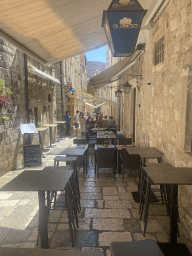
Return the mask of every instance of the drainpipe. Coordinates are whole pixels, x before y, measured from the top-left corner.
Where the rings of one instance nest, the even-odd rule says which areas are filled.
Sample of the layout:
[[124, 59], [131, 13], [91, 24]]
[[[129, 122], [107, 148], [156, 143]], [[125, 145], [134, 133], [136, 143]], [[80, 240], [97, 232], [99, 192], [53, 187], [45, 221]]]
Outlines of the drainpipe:
[[27, 123], [30, 123], [29, 108], [29, 101], [28, 86], [28, 75], [27, 60], [27, 56], [24, 52], [24, 68], [25, 82], [25, 86], [26, 102], [26, 109]]
[[[118, 97], [117, 100], [117, 112], [118, 110], [117, 117], [117, 122], [118, 126], [117, 127], [118, 131], [120, 131], [120, 115], [121, 109], [120, 111], [121, 103], [120, 105], [121, 101], [121, 97]], [[117, 89], [120, 89], [120, 83], [118, 79], [117, 84]]]
[[[63, 61], [60, 61], [60, 76], [61, 90], [61, 113], [62, 115], [61, 120], [64, 120], [64, 111], [63, 96], [63, 75], [64, 77], [63, 70]], [[65, 94], [65, 91], [64, 92]]]

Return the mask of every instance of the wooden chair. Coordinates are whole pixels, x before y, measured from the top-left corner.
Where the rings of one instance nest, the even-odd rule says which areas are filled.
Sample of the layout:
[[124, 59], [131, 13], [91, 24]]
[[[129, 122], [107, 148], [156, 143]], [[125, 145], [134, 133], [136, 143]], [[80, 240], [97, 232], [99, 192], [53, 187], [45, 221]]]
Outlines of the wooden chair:
[[126, 255], [133, 256], [141, 256], [145, 255], [150, 256], [161, 256], [180, 255], [191, 256], [191, 255], [186, 245], [182, 243], [177, 243], [171, 244], [173, 243], [169, 243], [155, 242], [157, 241], [151, 239], [147, 239], [147, 240], [134, 241], [130, 242], [113, 242], [110, 244], [111, 254], [113, 256], [128, 256]]
[[122, 148], [122, 167], [123, 181], [124, 179], [124, 170], [127, 169], [136, 170], [140, 170], [141, 162], [141, 160], [140, 155], [129, 155], [126, 149], [124, 148]]
[[87, 144], [86, 138], [81, 138], [79, 139], [73, 139], [73, 144]]
[[97, 151], [97, 179], [99, 176], [99, 168], [113, 168], [113, 174], [115, 178], [115, 174], [117, 163], [117, 156], [116, 149], [114, 148], [98, 148]]
[[132, 138], [119, 138], [119, 145], [132, 145]]
[[113, 242], [110, 244], [111, 254], [113, 256], [128, 256], [126, 255], [133, 256], [141, 256], [145, 255], [150, 256], [164, 256], [163, 252], [161, 250], [155, 240], [149, 239], [147, 240], [136, 241], [128, 242]]

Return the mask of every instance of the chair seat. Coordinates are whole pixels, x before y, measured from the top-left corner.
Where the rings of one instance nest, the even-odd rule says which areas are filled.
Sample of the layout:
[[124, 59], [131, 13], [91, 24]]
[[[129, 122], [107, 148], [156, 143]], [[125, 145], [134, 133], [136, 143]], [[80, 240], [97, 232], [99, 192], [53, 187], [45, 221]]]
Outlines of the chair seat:
[[156, 242], [157, 241], [151, 240], [153, 239], [150, 239], [146, 240], [137, 241], [129, 242], [112, 242], [110, 246], [112, 256], [141, 256], [145, 255], [150, 256], [164, 256], [163, 252], [161, 250]]
[[191, 255], [186, 245], [182, 243], [173, 244], [169, 243], [158, 242], [157, 245], [158, 243], [158, 245], [161, 249], [165, 256], [176, 255], [180, 255], [191, 256]]
[[90, 140], [88, 143], [88, 145], [96, 144], [97, 141], [95, 140]]

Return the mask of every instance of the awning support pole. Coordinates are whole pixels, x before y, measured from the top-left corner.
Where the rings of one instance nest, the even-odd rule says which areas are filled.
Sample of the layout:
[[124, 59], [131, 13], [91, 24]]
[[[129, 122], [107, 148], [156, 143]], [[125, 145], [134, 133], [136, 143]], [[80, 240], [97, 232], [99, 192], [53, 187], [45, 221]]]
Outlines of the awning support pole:
[[25, 83], [25, 87], [26, 103], [26, 109], [27, 123], [30, 123], [29, 108], [29, 101], [28, 86], [28, 75], [27, 60], [27, 56], [24, 52], [24, 67]]
[[63, 96], [63, 75], [64, 77], [63, 68], [63, 61], [60, 61], [60, 76], [61, 90], [61, 113], [62, 115], [61, 120], [64, 120], [64, 111]]

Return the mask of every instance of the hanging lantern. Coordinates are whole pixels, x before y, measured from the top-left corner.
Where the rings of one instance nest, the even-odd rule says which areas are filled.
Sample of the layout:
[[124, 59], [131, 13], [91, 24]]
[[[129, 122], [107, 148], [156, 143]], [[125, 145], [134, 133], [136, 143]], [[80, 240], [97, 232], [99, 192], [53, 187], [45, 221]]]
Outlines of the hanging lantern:
[[69, 90], [72, 86], [72, 83], [69, 77], [67, 83], [67, 87]]
[[70, 95], [74, 95], [75, 91], [72, 87], [69, 89], [69, 91]]
[[129, 56], [134, 52], [138, 36], [143, 18], [146, 12], [142, 7], [137, 0], [113, 0], [110, 5], [107, 11], [103, 11], [102, 27], [103, 27], [111, 50], [114, 57], [125, 57]]
[[132, 85], [127, 82], [123, 85], [123, 89], [124, 93], [129, 94], [129, 93], [131, 89]]
[[115, 96], [117, 97], [121, 97], [123, 92], [119, 89], [116, 91], [115, 92]]

